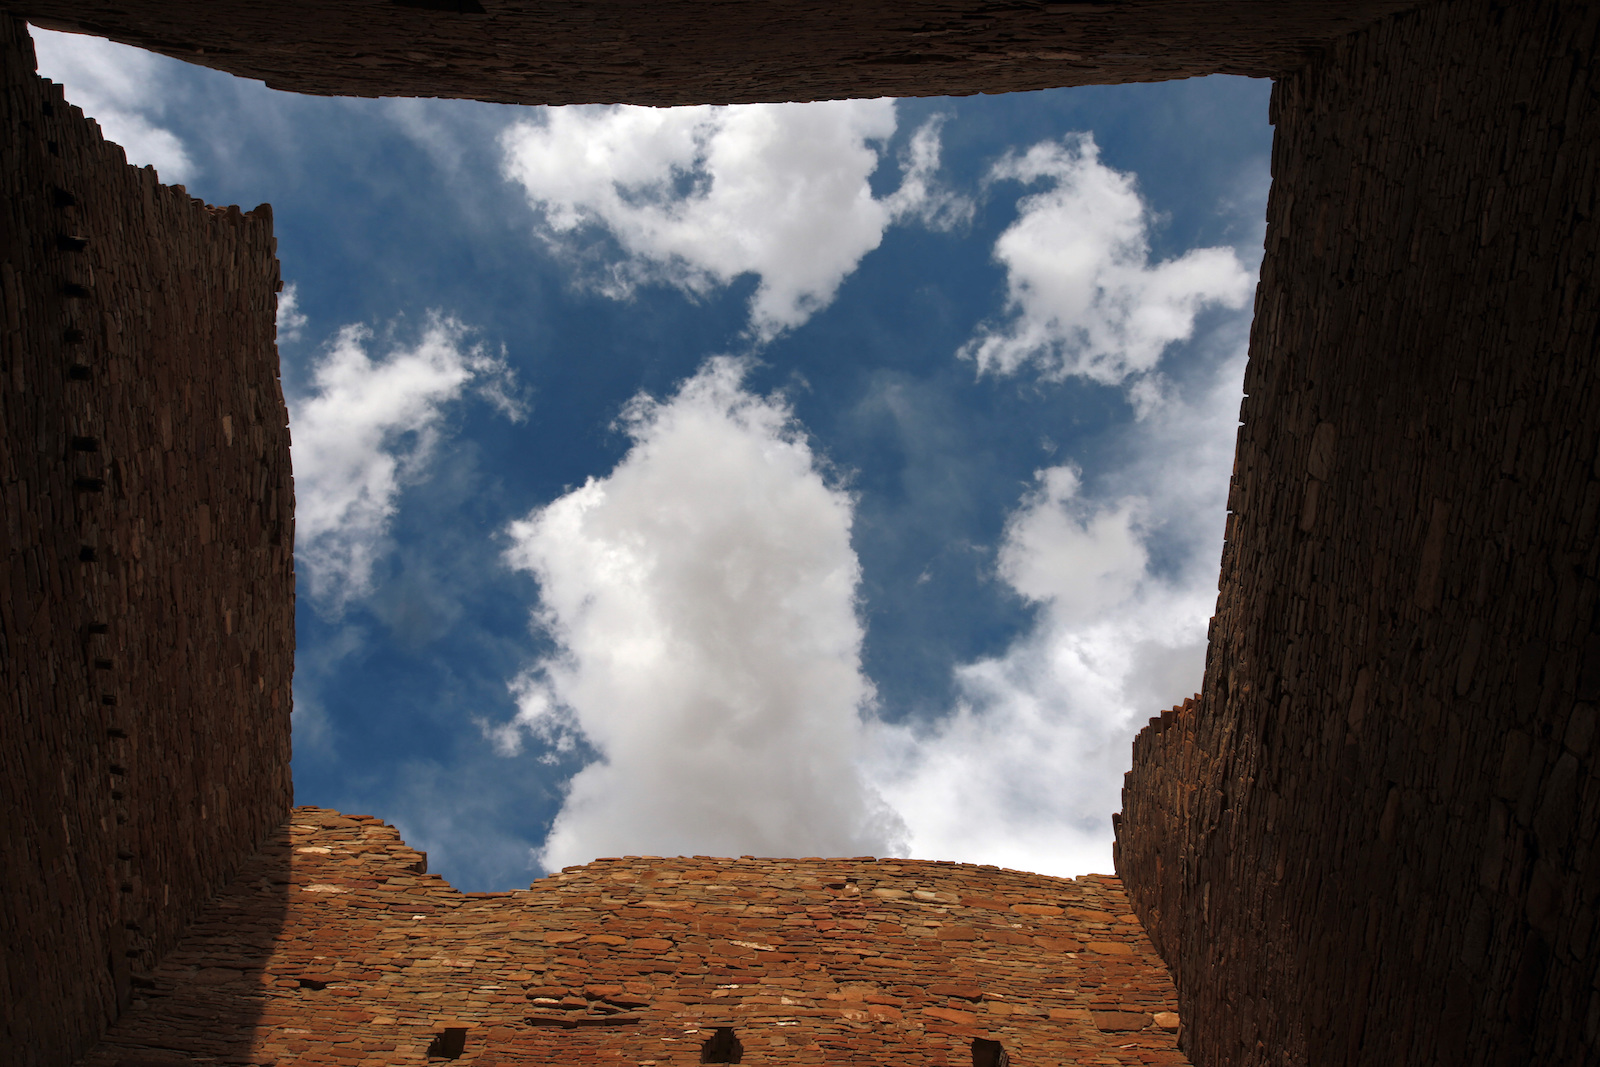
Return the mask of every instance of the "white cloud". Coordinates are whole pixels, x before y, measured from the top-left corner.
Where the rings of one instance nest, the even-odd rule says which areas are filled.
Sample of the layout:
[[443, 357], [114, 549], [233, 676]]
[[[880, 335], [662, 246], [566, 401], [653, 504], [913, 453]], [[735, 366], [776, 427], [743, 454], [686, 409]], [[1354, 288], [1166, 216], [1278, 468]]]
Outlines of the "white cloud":
[[893, 850], [897, 825], [862, 779], [859, 764], [872, 688], [860, 669], [862, 629], [855, 611], [859, 566], [850, 543], [852, 500], [825, 478], [782, 398], [756, 396], [742, 388], [743, 364], [721, 357], [710, 361], [668, 401], [638, 397], [623, 417], [634, 443], [618, 467], [512, 525], [509, 562], [536, 575], [542, 592], [537, 622], [559, 648], [513, 685], [521, 709], [514, 723], [488, 731], [507, 752], [518, 748], [525, 732], [558, 749], [580, 734], [601, 756], [575, 776], [539, 859], [550, 868], [615, 853], [860, 854]]
[[1058, 466], [1037, 472], [1038, 486], [1009, 519], [998, 561], [999, 573], [1008, 585], [1031, 602], [1055, 605], [1064, 619], [1090, 621], [1129, 599], [1149, 559], [1135, 526], [1138, 503], [1126, 501], [1090, 512], [1077, 503], [1081, 473], [1071, 466]]
[[901, 185], [886, 200], [892, 219], [914, 218], [933, 229], [948, 230], [971, 221], [976, 205], [972, 200], [945, 187], [936, 180], [941, 158], [940, 130], [947, 116], [935, 115], [914, 132], [901, 159]]
[[161, 124], [170, 93], [163, 74], [162, 59], [143, 50], [85, 35], [57, 32], [31, 27], [40, 74], [62, 85], [67, 99], [100, 124], [105, 137], [121, 146], [131, 164], [154, 166], [166, 183], [179, 184], [190, 181], [197, 169], [180, 137]]
[[627, 258], [612, 265], [601, 289], [621, 299], [642, 283], [666, 283], [700, 296], [751, 272], [761, 279], [750, 308], [752, 333], [761, 341], [800, 324], [831, 301], [840, 284], [897, 218], [914, 217], [933, 225], [949, 225], [970, 213], [970, 204], [937, 189], [931, 179], [939, 164], [937, 119], [918, 131], [902, 164], [902, 185], [889, 197], [875, 199], [868, 182], [897, 123], [893, 100], [660, 108], [629, 107], [550, 107], [539, 121], [518, 122], [502, 134], [505, 174], [522, 185], [551, 243], [572, 250], [577, 232], [590, 226], [608, 230]]
[[961, 356], [975, 360], [981, 373], [1011, 374], [1030, 363], [1049, 381], [1078, 375], [1112, 386], [1154, 368], [1167, 346], [1191, 336], [1197, 312], [1209, 304], [1238, 309], [1250, 298], [1254, 280], [1229, 247], [1201, 248], [1153, 265], [1149, 261], [1149, 213], [1136, 191], [1134, 178], [1103, 165], [1092, 135], [1080, 134], [1034, 146], [1021, 156], [1009, 155], [992, 167], [990, 179], [1048, 184], [1048, 188], [1020, 200], [1020, 216], [997, 240], [994, 256], [1007, 270], [1008, 299], [1006, 321], [985, 328], [961, 349]]
[[[1088, 139], [1038, 149], [1005, 165], [1015, 177], [1050, 177], [1053, 189], [1030, 197], [997, 254], [1013, 270], [1013, 322], [978, 359], [991, 372], [1038, 361], [1046, 379], [1078, 374], [1125, 387], [1137, 418], [1123, 430], [1115, 466], [1089, 475], [1067, 461], [1042, 470], [1009, 519], [996, 558], [996, 579], [1036, 607], [1035, 623], [1001, 655], [954, 668], [961, 700], [941, 722], [888, 726], [871, 717], [872, 684], [861, 673], [850, 497], [828, 486], [783, 404], [744, 392], [737, 363], [714, 361], [669, 402], [639, 401], [626, 418], [635, 446], [608, 478], [590, 482], [513, 527], [510, 560], [537, 575], [542, 591], [540, 622], [559, 650], [516, 680], [517, 719], [485, 731], [507, 753], [534, 739], [552, 761], [586, 740], [602, 757], [577, 774], [540, 858], [553, 866], [611, 852], [824, 853], [899, 851], [1063, 874], [1110, 870], [1111, 821], [1134, 733], [1146, 718], [1190, 695], [1201, 680], [1243, 363], [1244, 315], [1229, 316], [1194, 351], [1205, 380], [1175, 378], [1159, 362], [1167, 345], [1191, 338], [1201, 305], [1242, 306], [1251, 281], [1230, 250], [1202, 250], [1153, 267], [1148, 261], [1147, 212], [1128, 178], [1100, 165]], [[1025, 350], [1021, 337], [1034, 329], [1048, 343]], [[933, 214], [932, 196], [908, 193]]]
[[287, 284], [278, 295], [276, 315], [276, 334], [278, 342], [293, 342], [299, 340], [303, 329], [309, 320], [298, 308], [297, 284], [291, 282]]
[[[1213, 377], [1187, 397], [1170, 385], [1149, 403], [1152, 417], [1135, 424], [1126, 437], [1124, 465], [1098, 480], [1098, 493], [1088, 494], [1078, 471], [1067, 464], [1044, 470], [1009, 520], [998, 560], [998, 576], [1039, 610], [1035, 625], [1001, 655], [957, 668], [960, 706], [936, 726], [879, 727], [875, 781], [907, 823], [913, 856], [982, 862], [1063, 875], [1111, 871], [1111, 813], [1120, 808], [1119, 792], [1133, 734], [1150, 717], [1197, 691], [1203, 670], [1207, 623], [1215, 605], [1217, 565], [1244, 356], [1241, 344], [1235, 357], [1221, 361]], [[1158, 566], [1151, 546], [1160, 545], [1164, 559]]]
[[1193, 694], [1202, 681], [1207, 625], [1215, 605], [1217, 567], [1244, 363], [1246, 314], [1231, 315], [1197, 346], [1196, 364], [1209, 369], [1199, 380], [1177, 381], [1157, 367], [1167, 345], [1190, 339], [1201, 306], [1243, 307], [1253, 283], [1230, 249], [1202, 249], [1150, 266], [1147, 212], [1131, 177], [1104, 167], [1086, 134], [1001, 161], [991, 177], [1052, 184], [1021, 202], [1021, 216], [997, 242], [996, 257], [1009, 269], [1010, 319], [962, 349], [985, 372], [1012, 373], [1031, 361], [1047, 381], [1077, 375], [1125, 388], [1136, 419], [1119, 433], [1114, 464], [1090, 478], [1069, 462], [1042, 469], [1008, 521], [997, 557], [997, 577], [1038, 611], [1033, 626], [1000, 655], [956, 668], [959, 705], [941, 722], [878, 727], [874, 781], [906, 820], [914, 856], [983, 862], [1064, 875], [1111, 870], [1111, 825], [1134, 733], [1149, 717]]
[[447, 406], [460, 399], [470, 386], [511, 417], [520, 418], [521, 410], [508, 391], [511, 375], [502, 355], [490, 355], [482, 344], [467, 345], [468, 328], [451, 318], [431, 314], [419, 342], [410, 348], [398, 344], [378, 360], [367, 354], [373, 331], [363, 326], [345, 326], [311, 370], [311, 391], [290, 399], [292, 452], [296, 495], [296, 554], [315, 601], [335, 613], [351, 599], [369, 591], [373, 570], [404, 482], [421, 478], [441, 437]]

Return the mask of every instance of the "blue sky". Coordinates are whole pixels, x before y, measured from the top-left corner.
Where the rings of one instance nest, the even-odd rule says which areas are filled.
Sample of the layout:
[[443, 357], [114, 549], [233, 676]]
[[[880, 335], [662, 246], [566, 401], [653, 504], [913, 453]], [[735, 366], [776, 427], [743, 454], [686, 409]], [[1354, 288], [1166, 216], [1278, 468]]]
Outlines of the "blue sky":
[[285, 281], [278, 332], [296, 465], [298, 606], [294, 728], [296, 800], [387, 818], [461, 889], [513, 889], [550, 868], [612, 854], [917, 855], [1065, 874], [1110, 870], [1110, 820], [1137, 726], [1198, 688], [1220, 554], [1223, 512], [1269, 175], [1268, 83], [1230, 78], [983, 97], [698, 109], [518, 108], [469, 102], [305, 98], [92, 39], [36, 31], [41, 67], [138, 162], [214, 204], [272, 202]]

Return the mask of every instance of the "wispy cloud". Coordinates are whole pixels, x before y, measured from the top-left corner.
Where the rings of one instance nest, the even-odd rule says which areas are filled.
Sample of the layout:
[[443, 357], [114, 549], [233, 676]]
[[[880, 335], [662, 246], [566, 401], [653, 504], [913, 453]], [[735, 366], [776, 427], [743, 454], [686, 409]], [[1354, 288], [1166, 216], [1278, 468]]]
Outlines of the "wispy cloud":
[[1161, 263], [1150, 263], [1149, 212], [1137, 192], [1134, 177], [1101, 164], [1092, 134], [1074, 134], [1058, 142], [1040, 142], [1021, 155], [1008, 155], [993, 166], [988, 179], [1048, 186], [1020, 201], [1020, 216], [999, 238], [993, 255], [1007, 270], [1007, 313], [1000, 321], [984, 328], [961, 348], [961, 355], [976, 362], [980, 373], [1011, 374], [1030, 364], [1048, 381], [1077, 375], [1112, 386], [1155, 367], [1168, 345], [1191, 336], [1198, 311], [1209, 305], [1239, 309], [1249, 298], [1255, 281], [1230, 247], [1200, 248]]
[[162, 59], [143, 50], [93, 37], [31, 28], [40, 74], [62, 85], [67, 99], [99, 123], [106, 138], [121, 146], [131, 164], [153, 166], [167, 183], [184, 183], [193, 179], [197, 169], [182, 139], [163, 123], [171, 92]]
[[1119, 792], [1133, 734], [1145, 719], [1196, 691], [1203, 670], [1207, 622], [1214, 608], [1224, 503], [1243, 365], [1243, 347], [1217, 364], [1211, 377], [1184, 393], [1170, 387], [1123, 437], [1124, 462], [1089, 485], [1070, 463], [1044, 469], [1009, 519], [997, 559], [998, 579], [1037, 608], [1035, 624], [999, 656], [960, 666], [955, 673], [961, 699], [951, 715], [936, 724], [880, 726], [874, 780], [908, 825], [912, 855], [989, 863], [1062, 875], [1111, 870], [1111, 813], [1120, 807]]
[[309, 318], [299, 310], [297, 285], [291, 281], [285, 285], [282, 291], [278, 294], [276, 316], [276, 337], [279, 342], [294, 342], [299, 340]]
[[[1131, 177], [1100, 164], [1092, 138], [1082, 135], [1001, 160], [990, 178], [1050, 183], [1049, 189], [1023, 198], [1019, 218], [998, 240], [994, 255], [1008, 270], [1008, 318], [971, 341], [961, 352], [989, 373], [1013, 373], [1032, 365], [1045, 381], [1077, 376], [1123, 388], [1137, 418], [1117, 432], [1112, 463], [1089, 475], [1069, 460], [1041, 470], [1008, 519], [996, 557], [996, 578], [1036, 609], [1034, 624], [999, 655], [956, 667], [958, 705], [940, 721], [877, 727], [874, 781], [907, 822], [913, 855], [991, 863], [1064, 875], [1111, 870], [1111, 826], [1133, 734], [1146, 718], [1190, 696], [1200, 685], [1215, 586], [1244, 361], [1247, 313], [1225, 317], [1196, 339], [1197, 311], [1206, 304], [1242, 308], [1255, 281], [1228, 248], [1199, 249], [1160, 264], [1149, 263], [1148, 210]], [[1161, 358], [1170, 345], [1193, 341], [1189, 359], [1204, 372], [1175, 377], [1162, 373]]]
[[623, 418], [634, 445], [615, 469], [512, 525], [509, 561], [537, 576], [541, 593], [537, 624], [560, 648], [514, 684], [521, 711], [514, 722], [490, 731], [505, 751], [516, 751], [527, 734], [558, 749], [580, 734], [600, 757], [575, 776], [540, 857], [549, 868], [617, 852], [809, 854], [881, 853], [895, 849], [899, 826], [862, 779], [863, 716], [874, 695], [860, 665], [862, 630], [855, 611], [859, 567], [850, 543], [852, 500], [828, 481], [782, 398], [753, 395], [742, 387], [743, 364], [723, 357], [711, 360], [666, 401], [639, 396]]
[[522, 186], [541, 219], [541, 233], [557, 247], [575, 251], [579, 233], [597, 227], [612, 235], [624, 257], [609, 264], [600, 288], [621, 299], [641, 283], [663, 283], [700, 296], [749, 273], [761, 279], [750, 306], [750, 331], [760, 341], [799, 325], [832, 300], [840, 284], [897, 218], [916, 218], [931, 225], [947, 225], [971, 211], [966, 201], [938, 188], [933, 179], [939, 158], [937, 121], [918, 130], [902, 163], [902, 185], [886, 198], [874, 198], [869, 182], [897, 125], [893, 100], [656, 109], [624, 106], [550, 108], [540, 120], [516, 123], [502, 134], [505, 174]]
[[374, 331], [358, 324], [344, 327], [311, 369], [309, 391], [290, 398], [292, 451], [296, 490], [296, 554], [317, 606], [335, 615], [353, 598], [369, 592], [373, 572], [403, 485], [424, 475], [444, 431], [447, 409], [471, 388], [513, 419], [523, 415], [503, 354], [491, 354], [483, 343], [468, 343], [469, 329], [453, 318], [432, 313], [415, 345], [394, 344], [378, 359], [368, 354]]

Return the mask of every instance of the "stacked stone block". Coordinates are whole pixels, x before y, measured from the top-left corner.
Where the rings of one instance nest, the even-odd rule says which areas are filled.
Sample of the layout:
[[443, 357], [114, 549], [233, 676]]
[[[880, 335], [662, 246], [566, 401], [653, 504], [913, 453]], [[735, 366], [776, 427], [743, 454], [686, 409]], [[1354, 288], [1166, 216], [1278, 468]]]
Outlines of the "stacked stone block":
[[627, 857], [572, 867], [514, 893], [462, 894], [426, 871], [426, 860], [377, 819], [302, 807], [202, 916], [84, 1067], [161, 1062], [166, 1067], [215, 1063], [393, 1065], [454, 1059], [464, 1064], [539, 1067], [551, 1064], [694, 1064], [726, 1030], [746, 1063], [973, 1065], [975, 1042], [997, 1042], [1016, 1067], [1068, 1064], [1179, 1065], [1174, 989], [1114, 877], [1058, 879], [989, 867], [907, 860]]
[[1600, 11], [1595, 5], [1455, 0], [1392, 19], [1348, 38], [1273, 90], [1274, 176], [1216, 611], [1202, 697], [1153, 723], [1137, 743], [1119, 827], [1119, 870], [1179, 986], [1191, 1058], [1204, 1065], [1404, 1063], [1504, 1064], [1600, 1062], [1600, 877], [1596, 705], [1600, 698], [1600, 364], [1600, 65], [1595, 64]]
[[134, 167], [54, 85], [37, 78], [24, 26], [0, 15], [0, 382], [0, 495], [4, 516], [0, 579], [0, 851], [0, 1023], [6, 1064], [65, 1064], [95, 1040], [206, 900], [283, 817], [292, 801], [288, 764], [293, 632], [292, 507], [287, 431], [273, 339], [277, 271], [269, 210], [213, 209]]

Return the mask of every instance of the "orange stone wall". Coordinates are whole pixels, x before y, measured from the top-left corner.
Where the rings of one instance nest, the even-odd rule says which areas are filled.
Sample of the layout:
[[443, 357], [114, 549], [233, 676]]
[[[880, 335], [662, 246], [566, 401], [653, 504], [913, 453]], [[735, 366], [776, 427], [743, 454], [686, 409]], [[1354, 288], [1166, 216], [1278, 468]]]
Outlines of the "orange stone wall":
[[0, 1035], [0, 1061], [18, 1067], [65, 1063], [92, 1043], [201, 906], [282, 819], [292, 801], [288, 767], [294, 600], [288, 439], [273, 339], [277, 271], [269, 210], [212, 209], [137, 168], [33, 69], [31, 46], [21, 23], [0, 15], [0, 513]]
[[83, 1067], [160, 1062], [165, 1067], [221, 1063], [422, 1065], [457, 1032], [457, 1062], [485, 1067], [547, 1067], [552, 1064], [694, 1065], [719, 1026], [732, 1029], [747, 1063], [970, 1065], [974, 1039], [998, 1041], [1016, 1067], [1058, 1067], [1063, 1064], [1180, 1065], [1174, 989], [1114, 877], [1090, 876], [1072, 880], [962, 864], [870, 859], [607, 858], [539, 880], [527, 892], [458, 894], [379, 820], [302, 807], [203, 914]]
[[1210, 1065], [1600, 1063], [1600, 769], [1594, 736], [1600, 683], [1600, 127], [1600, 5], [1452, 0], [1356, 34], [1274, 89], [1274, 177], [1210, 652], [1201, 699], [1155, 720], [1137, 742], [1119, 825], [1118, 872], [1175, 974], [1194, 1062]]

